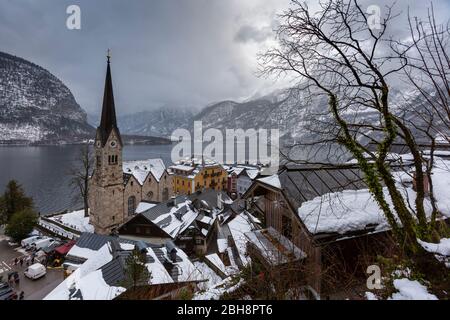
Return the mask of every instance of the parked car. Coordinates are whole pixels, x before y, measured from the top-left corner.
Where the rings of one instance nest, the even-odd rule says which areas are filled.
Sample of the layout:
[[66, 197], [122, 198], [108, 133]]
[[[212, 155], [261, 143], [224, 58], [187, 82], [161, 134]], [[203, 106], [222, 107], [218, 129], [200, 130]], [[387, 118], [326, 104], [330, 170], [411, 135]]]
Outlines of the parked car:
[[4, 282], [0, 283], [0, 300], [15, 300], [17, 299], [17, 295], [15, 291], [6, 283], [2, 283]]
[[35, 250], [42, 249], [50, 245], [54, 242], [55, 242], [55, 239], [51, 238], [45, 238], [36, 241], [31, 244], [31, 247], [35, 249]]
[[46, 267], [40, 263], [35, 263], [27, 268], [24, 272], [24, 275], [29, 278], [34, 280], [39, 278], [45, 276], [46, 272]]
[[26, 247], [32, 244], [32, 243], [42, 239], [44, 238], [41, 236], [32, 236], [27, 238], [26, 238], [21, 241], [21, 246], [25, 248]]

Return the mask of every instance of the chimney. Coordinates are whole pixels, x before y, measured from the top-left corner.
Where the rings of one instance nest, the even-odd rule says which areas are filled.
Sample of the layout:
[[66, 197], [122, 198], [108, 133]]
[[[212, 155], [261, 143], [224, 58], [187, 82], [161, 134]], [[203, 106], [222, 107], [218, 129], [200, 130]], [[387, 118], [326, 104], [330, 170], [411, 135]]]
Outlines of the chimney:
[[177, 250], [174, 243], [170, 240], [168, 241], [167, 241], [165, 245], [169, 259], [174, 263], [176, 262], [177, 254], [176, 256]]
[[223, 204], [222, 197], [222, 193], [219, 191], [217, 194], [217, 208], [221, 210], [223, 210]]

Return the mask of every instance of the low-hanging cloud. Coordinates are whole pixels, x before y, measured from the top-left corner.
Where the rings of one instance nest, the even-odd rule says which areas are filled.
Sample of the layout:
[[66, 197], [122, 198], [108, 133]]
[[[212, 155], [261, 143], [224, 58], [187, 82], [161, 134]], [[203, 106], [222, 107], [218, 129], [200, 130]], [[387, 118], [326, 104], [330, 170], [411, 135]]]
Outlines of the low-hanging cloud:
[[[0, 50], [25, 58], [46, 68], [60, 78], [71, 89], [80, 105], [90, 113], [98, 113], [101, 105], [107, 47], [112, 49], [113, 78], [118, 112], [123, 114], [165, 105], [194, 106], [199, 107], [214, 101], [229, 99], [239, 100], [252, 96], [257, 92], [275, 90], [274, 80], [256, 77], [257, 53], [266, 50], [270, 42], [277, 14], [287, 8], [290, 0], [194, 0], [190, 1], [176, 0], [153, 1], [143, 0], [126, 1], [118, 0], [20, 0], [0, 0], [0, 38], [2, 42]], [[81, 30], [67, 30], [66, 25], [66, 7], [76, 3], [81, 9]], [[399, 0], [396, 6], [405, 11], [409, 5], [413, 12], [423, 12], [429, 3]], [[433, 1], [440, 18], [449, 16], [448, 3], [444, 0]], [[392, 1], [377, 1], [381, 7]], [[395, 26], [395, 34], [405, 31]], [[312, 6], [316, 6], [317, 1], [310, 1]], [[374, 1], [362, 1], [370, 4]]]

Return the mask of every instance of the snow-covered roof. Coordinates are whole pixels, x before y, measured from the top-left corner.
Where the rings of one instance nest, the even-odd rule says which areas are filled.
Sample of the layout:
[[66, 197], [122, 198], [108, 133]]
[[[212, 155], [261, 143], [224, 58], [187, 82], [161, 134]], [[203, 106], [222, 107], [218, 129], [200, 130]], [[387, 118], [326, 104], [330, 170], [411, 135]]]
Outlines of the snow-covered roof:
[[[216, 214], [222, 210], [216, 208], [217, 204], [218, 193], [221, 194], [223, 202], [228, 202], [230, 199], [228, 195], [222, 191], [216, 191], [211, 189], [201, 192], [197, 192], [190, 195], [182, 195], [175, 198], [159, 204], [149, 209], [142, 212], [141, 215], [154, 224], [173, 239], [183, 232], [199, 218], [201, 222], [211, 226], [213, 224]], [[206, 214], [201, 213], [201, 210], [209, 212], [210, 217], [206, 216]]]
[[89, 250], [82, 252], [81, 248], [74, 246], [75, 251], [71, 250], [72, 254], [79, 254], [87, 257], [87, 260], [66, 279], [44, 298], [46, 300], [69, 300], [73, 299], [96, 300], [111, 300], [126, 290], [123, 287], [109, 286], [103, 278], [100, 268], [110, 262], [113, 258], [111, 251], [111, 247], [109, 243], [105, 243], [100, 249], [94, 252]]
[[169, 167], [171, 168], [170, 169], [183, 171], [187, 171], [189, 172], [195, 169], [194, 167], [185, 165], [174, 165]]
[[193, 223], [199, 213], [191, 205], [191, 201], [188, 199], [171, 207], [167, 207], [167, 212], [154, 212], [157, 214], [154, 214], [150, 211], [144, 212], [144, 215], [165, 232], [172, 238], [175, 238]]
[[157, 204], [147, 202], [143, 201], [141, 201], [137, 207], [135, 211], [137, 215], [138, 214], [141, 213], [156, 206]]
[[267, 228], [269, 229], [262, 230], [258, 230], [246, 233], [245, 235], [253, 246], [258, 249], [260, 253], [268, 263], [274, 266], [306, 258], [306, 254], [296, 246], [288, 239], [282, 235], [272, 227]]
[[266, 177], [257, 179], [259, 181], [268, 185], [276, 188], [281, 189], [281, 184], [279, 178], [279, 177], [277, 174]]
[[129, 161], [123, 162], [123, 172], [126, 174], [130, 174], [135, 177], [138, 183], [142, 185], [145, 181], [150, 172], [155, 179], [159, 182], [163, 174], [166, 169], [165, 165], [162, 159], [146, 159], [148, 160]]
[[[44, 299], [53, 300], [69, 300], [73, 299], [96, 300], [109, 300], [124, 292], [125, 288], [119, 285], [125, 276], [125, 260], [138, 242], [107, 236], [83, 233], [80, 238], [80, 245], [75, 246], [69, 253], [73, 256], [86, 259], [82, 264], [73, 266], [79, 267]], [[162, 245], [151, 245], [145, 244], [147, 252], [147, 268], [151, 275], [149, 285], [189, 281], [202, 281], [206, 279], [192, 263], [184, 252], [176, 246], [176, 261], [171, 261], [168, 256], [166, 246]], [[91, 248], [82, 247], [86, 245]]]
[[205, 256], [205, 259], [224, 274], [226, 275], [227, 273], [226, 267], [222, 261], [216, 253], [214, 253]]
[[[301, 219], [307, 228], [312, 234], [325, 233], [333, 233], [344, 234], [348, 232], [367, 230], [381, 231], [389, 229], [389, 225], [384, 215], [368, 189], [360, 189], [358, 190], [345, 190], [340, 192], [328, 193], [308, 201], [302, 203], [298, 210], [298, 214]], [[439, 159], [434, 169], [433, 182], [435, 196], [440, 212], [449, 217], [450, 217], [450, 200], [448, 196], [448, 191], [450, 187], [450, 161], [445, 161]], [[403, 186], [400, 182], [405, 180], [402, 178], [405, 174], [394, 175], [400, 180], [397, 186], [406, 202], [413, 203], [416, 195], [412, 188]], [[388, 203], [393, 211], [393, 206], [386, 186], [383, 192]], [[432, 210], [430, 202], [427, 198], [424, 203], [426, 212], [429, 216]]]
[[238, 251], [239, 257], [243, 265], [247, 265], [250, 261], [247, 255], [247, 243], [248, 241], [244, 234], [253, 230], [254, 230], [254, 226], [248, 217], [245, 213], [241, 213], [228, 223], [228, 227], [235, 244]]

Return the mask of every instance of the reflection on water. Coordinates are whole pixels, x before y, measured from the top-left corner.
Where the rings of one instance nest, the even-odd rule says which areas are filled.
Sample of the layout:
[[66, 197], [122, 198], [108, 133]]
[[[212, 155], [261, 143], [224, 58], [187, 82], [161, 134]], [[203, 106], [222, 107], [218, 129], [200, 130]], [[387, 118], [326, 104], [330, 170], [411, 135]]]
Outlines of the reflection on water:
[[[33, 197], [37, 210], [43, 214], [51, 213], [69, 209], [81, 208], [81, 202], [74, 202], [74, 192], [69, 185], [70, 178], [68, 172], [79, 156], [81, 146], [73, 145], [69, 146], [36, 146], [16, 147], [10, 146], [0, 147], [0, 192], [3, 193], [4, 188], [9, 180], [15, 179], [23, 186], [27, 194]], [[127, 145], [124, 149], [124, 160], [143, 160], [151, 158], [162, 158], [167, 167], [172, 164], [171, 157], [172, 145], [151, 145], [147, 146]], [[299, 148], [290, 154], [298, 159], [310, 158], [307, 160], [320, 160], [325, 155], [330, 160], [330, 155], [335, 155], [335, 152], [326, 152], [322, 150], [307, 151], [303, 148]], [[342, 151], [337, 153], [342, 155]]]
[[[69, 185], [69, 180], [68, 171], [76, 162], [81, 146], [72, 145], [70, 146], [0, 147], [0, 192], [3, 193], [4, 188], [9, 180], [14, 179], [18, 181], [24, 188], [27, 194], [32, 196], [37, 210], [43, 214], [81, 207], [81, 204], [73, 201], [73, 191]], [[170, 164], [171, 145], [154, 145], [150, 146], [124, 146], [124, 160], [142, 160], [150, 158], [162, 158], [166, 164]]]

